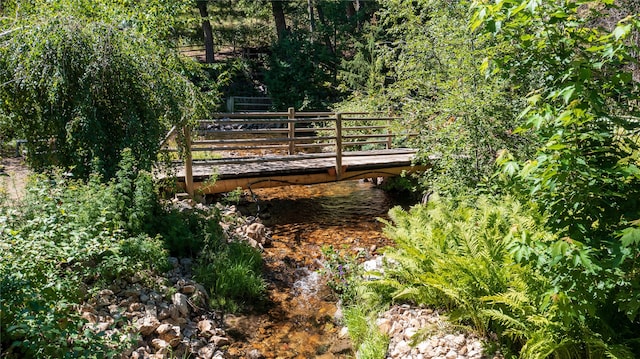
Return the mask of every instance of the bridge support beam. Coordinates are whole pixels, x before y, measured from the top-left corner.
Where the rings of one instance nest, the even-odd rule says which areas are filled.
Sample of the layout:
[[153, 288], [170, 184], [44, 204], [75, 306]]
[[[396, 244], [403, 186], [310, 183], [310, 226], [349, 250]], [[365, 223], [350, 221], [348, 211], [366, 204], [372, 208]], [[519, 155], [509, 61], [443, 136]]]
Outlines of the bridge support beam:
[[[325, 173], [321, 173], [301, 175], [293, 175], [271, 176], [247, 178], [221, 179], [212, 184], [208, 184], [205, 182], [198, 182], [194, 183], [194, 189], [203, 194], [210, 194], [230, 192], [238, 188], [247, 189], [266, 188], [293, 185], [306, 185], [333, 182], [338, 181], [332, 167]], [[386, 177], [391, 177], [398, 176], [406, 172], [424, 171], [430, 167], [427, 166], [405, 166], [375, 170], [349, 171], [344, 171], [342, 180], [355, 180], [367, 178]]]

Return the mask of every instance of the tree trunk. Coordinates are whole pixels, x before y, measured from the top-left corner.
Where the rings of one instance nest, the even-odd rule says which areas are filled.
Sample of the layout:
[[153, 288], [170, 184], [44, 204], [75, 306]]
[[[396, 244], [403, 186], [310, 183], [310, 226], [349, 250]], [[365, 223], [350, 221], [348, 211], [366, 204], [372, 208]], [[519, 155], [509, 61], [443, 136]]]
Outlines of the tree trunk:
[[334, 52], [333, 45], [329, 35], [327, 31], [329, 28], [325, 18], [323, 9], [320, 4], [316, 4], [316, 8], [319, 20], [323, 26], [324, 30], [323, 29], [325, 44], [329, 52], [333, 54]]
[[202, 20], [202, 27], [204, 35], [205, 55], [205, 63], [214, 63], [214, 47], [212, 29], [211, 24], [208, 17], [209, 15], [207, 7], [207, 1], [198, 0], [197, 4]]
[[275, 23], [277, 35], [279, 40], [282, 39], [283, 34], [286, 32], [286, 24], [284, 12], [282, 2], [277, 0], [272, 0], [271, 2], [273, 15]]
[[315, 31], [315, 20], [314, 15], [313, 0], [308, 0], [308, 10], [310, 25], [310, 32], [313, 34]]
[[349, 19], [354, 16], [356, 12], [353, 2], [350, 2], [350, 1], [346, 3], [346, 17]]

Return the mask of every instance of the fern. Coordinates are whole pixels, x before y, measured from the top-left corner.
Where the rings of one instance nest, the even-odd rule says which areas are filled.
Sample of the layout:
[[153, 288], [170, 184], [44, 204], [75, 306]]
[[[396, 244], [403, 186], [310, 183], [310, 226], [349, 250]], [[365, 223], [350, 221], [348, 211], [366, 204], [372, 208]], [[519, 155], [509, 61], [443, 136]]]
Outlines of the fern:
[[556, 237], [544, 228], [545, 218], [534, 208], [525, 208], [520, 202], [508, 197], [495, 200], [488, 197], [480, 197], [473, 203], [456, 203], [435, 198], [426, 206], [417, 206], [407, 212], [399, 208], [392, 209], [385, 231], [386, 235], [395, 241], [396, 246], [385, 251], [387, 266], [384, 278], [367, 286], [384, 288], [394, 300], [447, 308], [449, 318], [461, 326], [470, 325], [482, 335], [492, 331], [499, 336], [508, 351], [516, 352], [524, 359], [563, 358], [631, 358], [630, 350], [624, 346], [611, 344], [588, 328], [584, 320], [576, 319], [567, 321], [567, 317], [562, 315], [564, 306], [571, 305], [565, 298], [555, 296], [551, 281], [543, 276], [538, 266], [524, 264], [536, 262], [540, 246], [557, 241]]

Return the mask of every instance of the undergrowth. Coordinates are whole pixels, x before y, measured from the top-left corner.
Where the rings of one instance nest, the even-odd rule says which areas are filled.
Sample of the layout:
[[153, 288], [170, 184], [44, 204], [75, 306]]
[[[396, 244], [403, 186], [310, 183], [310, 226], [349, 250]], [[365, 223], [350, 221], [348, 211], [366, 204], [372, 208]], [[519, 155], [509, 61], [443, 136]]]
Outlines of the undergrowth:
[[[96, 174], [85, 181], [70, 179], [62, 173], [34, 176], [29, 181], [24, 199], [18, 203], [9, 203], [6, 194], [0, 193], [0, 348], [3, 358], [116, 358], [133, 342], [89, 328], [86, 320], [80, 317], [80, 305], [116, 279], [142, 275], [160, 274], [170, 269], [168, 255], [197, 257], [194, 272], [203, 272], [216, 267], [215, 273], [229, 285], [224, 292], [206, 281], [201, 284], [211, 289], [217, 301], [247, 299], [261, 296], [264, 288], [260, 273], [260, 254], [239, 243], [227, 243], [223, 238], [219, 223], [220, 218], [215, 209], [178, 209], [162, 205], [159, 201], [150, 174], [137, 169], [130, 153], [125, 150], [115, 179], [105, 182]], [[243, 292], [247, 288], [253, 288], [250, 293]]]
[[[387, 248], [384, 253], [385, 262], [384, 271], [362, 275], [352, 292], [356, 294], [345, 303], [345, 319], [350, 335], [363, 358], [384, 358], [384, 338], [373, 324], [377, 315], [394, 303], [408, 303], [446, 310], [448, 318], [459, 328], [499, 338], [501, 348], [506, 357], [535, 358], [633, 358], [632, 348], [612, 337], [603, 336], [597, 332], [597, 317], [568, 319], [566, 298], [556, 295], [552, 280], [542, 268], [551, 264], [542, 262], [532, 263], [522, 255], [522, 243], [537, 244], [540, 248], [557, 242], [558, 238], [545, 227], [546, 219], [535, 206], [525, 205], [510, 197], [493, 198], [479, 197], [473, 202], [445, 200], [433, 196], [427, 206], [415, 206], [409, 212], [397, 207], [390, 211], [391, 221], [386, 223], [385, 234], [395, 242], [395, 246]], [[431, 333], [425, 329], [414, 339], [427, 338]]]

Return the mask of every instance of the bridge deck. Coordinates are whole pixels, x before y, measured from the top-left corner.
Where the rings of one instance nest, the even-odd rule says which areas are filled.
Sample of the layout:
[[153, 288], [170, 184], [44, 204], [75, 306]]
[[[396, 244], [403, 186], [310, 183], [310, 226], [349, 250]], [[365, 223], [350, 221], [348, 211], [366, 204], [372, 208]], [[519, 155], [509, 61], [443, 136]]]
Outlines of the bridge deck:
[[[383, 150], [360, 152], [344, 152], [342, 159], [342, 172], [338, 178], [335, 168], [335, 154], [313, 154], [293, 156], [285, 156], [269, 155], [258, 158], [245, 158], [199, 161], [193, 160], [193, 176], [195, 189], [203, 193], [216, 193], [232, 191], [237, 188], [255, 188], [281, 186], [285, 184], [313, 184], [352, 179], [396, 176], [405, 171], [409, 172], [423, 170], [425, 166], [412, 166], [412, 160], [415, 154], [415, 150], [407, 149], [389, 149]], [[175, 169], [179, 184], [184, 183], [184, 169], [183, 165], [177, 165]], [[212, 175], [217, 179], [213, 184], [207, 184]]]

